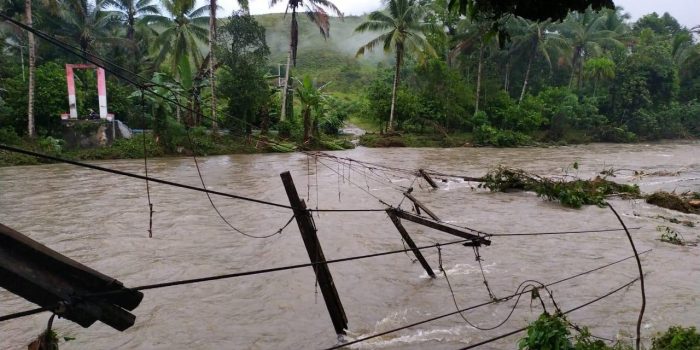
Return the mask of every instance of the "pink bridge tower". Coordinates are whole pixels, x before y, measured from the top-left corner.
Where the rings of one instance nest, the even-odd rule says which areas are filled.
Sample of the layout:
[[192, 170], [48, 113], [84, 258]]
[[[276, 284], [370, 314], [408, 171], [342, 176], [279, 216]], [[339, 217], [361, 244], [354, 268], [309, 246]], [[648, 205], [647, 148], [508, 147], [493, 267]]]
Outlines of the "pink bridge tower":
[[113, 114], [108, 113], [107, 106], [107, 93], [105, 75], [104, 69], [90, 64], [65, 64], [69, 107], [69, 114], [62, 114], [61, 119], [78, 119], [75, 85], [74, 76], [74, 69], [95, 69], [97, 77], [98, 103], [99, 109], [99, 117], [110, 121], [114, 118]]

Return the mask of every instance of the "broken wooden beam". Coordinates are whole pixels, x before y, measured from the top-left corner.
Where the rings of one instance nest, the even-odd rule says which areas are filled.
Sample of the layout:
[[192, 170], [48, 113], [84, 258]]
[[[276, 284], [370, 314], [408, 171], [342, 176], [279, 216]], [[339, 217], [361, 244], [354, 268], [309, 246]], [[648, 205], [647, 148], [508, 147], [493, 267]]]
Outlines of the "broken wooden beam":
[[305, 246], [311, 262], [315, 264], [314, 269], [315, 274], [335, 330], [338, 335], [345, 334], [348, 327], [348, 321], [342, 304], [335, 286], [321, 246], [317, 236], [317, 231], [311, 214], [306, 208], [306, 204], [299, 196], [290, 173], [286, 171], [280, 175], [292, 208]]
[[422, 209], [426, 214], [432, 218], [437, 221], [440, 221], [436, 214], [435, 214], [429, 209], [421, 202], [415, 198], [412, 194], [408, 192], [404, 192], [404, 196], [413, 202], [415, 206], [417, 209], [416, 211], [419, 216], [420, 214], [420, 209]]
[[471, 240], [479, 245], [485, 245], [487, 246], [491, 244], [490, 240], [486, 237], [479, 236], [456, 228], [415, 215], [399, 209], [391, 208], [393, 209], [389, 209], [393, 214], [402, 219], [408, 220], [421, 225], [450, 234], [463, 238]]
[[420, 175], [424, 178], [429, 185], [435, 189], [438, 189], [439, 187], [435, 181], [431, 178], [429, 174], [426, 173], [424, 169], [419, 169], [419, 171]]
[[387, 212], [391, 220], [401, 235], [403, 239], [412, 251], [422, 266], [431, 278], [435, 278], [434, 272], [417, 247], [415, 243], [401, 223], [400, 219], [393, 213], [391, 209], [388, 209]]
[[[56, 252], [20, 233], [0, 223], [0, 287], [82, 326], [87, 328], [98, 320], [120, 331], [124, 331], [134, 324], [135, 316], [128, 312], [136, 308], [143, 298], [143, 293], [125, 288], [121, 282], [92, 269]], [[104, 295], [98, 298], [90, 298], [93, 294]]]

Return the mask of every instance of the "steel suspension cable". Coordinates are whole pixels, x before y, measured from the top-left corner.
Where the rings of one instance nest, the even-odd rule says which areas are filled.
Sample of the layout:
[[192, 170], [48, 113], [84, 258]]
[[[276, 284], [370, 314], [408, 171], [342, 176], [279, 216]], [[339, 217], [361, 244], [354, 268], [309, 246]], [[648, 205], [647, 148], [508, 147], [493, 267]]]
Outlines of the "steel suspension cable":
[[36, 157], [86, 168], [122, 176], [145, 180], [166, 185], [202, 192], [245, 201], [277, 207], [288, 209], [293, 209], [291, 206], [262, 200], [224, 192], [210, 190], [175, 182], [146, 176], [100, 166], [53, 156], [18, 148], [11, 146], [0, 144], [0, 150], [4, 150]]
[[[564, 315], [569, 314], [573, 312], [588, 306], [621, 291], [622, 290], [627, 288], [639, 281], [638, 277], [631, 281], [605, 294], [583, 304], [577, 306], [562, 313]], [[517, 334], [524, 331], [528, 329], [528, 327], [524, 327], [486, 340], [458, 349], [461, 350], [466, 350], [475, 348], [507, 337], [513, 335]]]
[[[416, 326], [428, 323], [451, 316], [456, 315], [461, 312], [467, 311], [494, 304], [500, 301], [490, 301], [475, 305], [434, 317], [397, 328], [358, 339], [327, 348], [324, 350], [330, 350], [342, 348], [371, 339], [379, 337], [399, 331]], [[631, 259], [636, 257], [633, 255], [627, 257], [590, 270], [589, 270], [546, 284], [545, 287], [549, 287], [555, 285], [604, 269]], [[519, 295], [527, 293], [527, 291], [523, 291], [504, 297], [498, 300], [505, 300], [510, 299]], [[639, 254], [640, 255], [647, 254], [653, 250], [649, 249]]]

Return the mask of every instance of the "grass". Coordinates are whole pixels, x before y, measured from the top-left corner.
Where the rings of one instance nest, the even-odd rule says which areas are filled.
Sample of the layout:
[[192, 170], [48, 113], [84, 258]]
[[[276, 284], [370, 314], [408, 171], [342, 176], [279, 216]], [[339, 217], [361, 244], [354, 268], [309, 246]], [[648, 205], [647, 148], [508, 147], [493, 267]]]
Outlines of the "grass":
[[348, 118], [348, 122], [364, 130], [368, 133], [379, 133], [380, 128], [377, 123], [355, 115]]

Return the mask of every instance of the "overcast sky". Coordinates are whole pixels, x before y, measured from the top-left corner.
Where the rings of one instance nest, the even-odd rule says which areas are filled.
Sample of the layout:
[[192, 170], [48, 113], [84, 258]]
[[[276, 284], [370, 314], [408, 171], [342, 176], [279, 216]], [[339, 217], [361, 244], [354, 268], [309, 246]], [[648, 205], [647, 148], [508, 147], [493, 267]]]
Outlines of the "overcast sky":
[[[678, 20], [683, 25], [690, 27], [700, 25], [700, 0], [613, 0], [617, 6], [621, 6], [632, 15], [632, 19], [635, 20], [641, 16], [653, 12], [661, 13], [668, 12]], [[359, 15], [379, 9], [381, 6], [381, 0], [331, 0], [346, 14], [350, 14]], [[269, 7], [269, 0], [250, 0], [251, 13], [255, 14], [259, 14], [275, 12], [284, 12], [286, 1], [282, 0], [278, 5], [272, 8]], [[221, 16], [228, 15], [232, 11], [237, 8], [237, 0], [219, 0], [219, 4], [225, 9]]]

